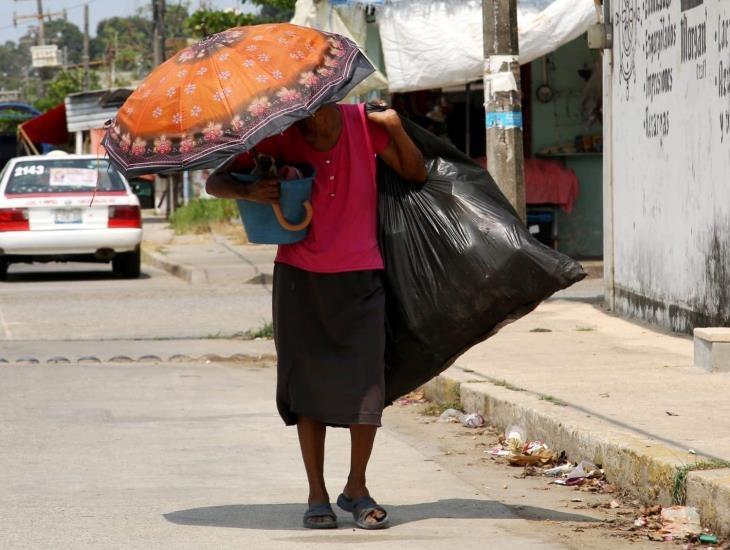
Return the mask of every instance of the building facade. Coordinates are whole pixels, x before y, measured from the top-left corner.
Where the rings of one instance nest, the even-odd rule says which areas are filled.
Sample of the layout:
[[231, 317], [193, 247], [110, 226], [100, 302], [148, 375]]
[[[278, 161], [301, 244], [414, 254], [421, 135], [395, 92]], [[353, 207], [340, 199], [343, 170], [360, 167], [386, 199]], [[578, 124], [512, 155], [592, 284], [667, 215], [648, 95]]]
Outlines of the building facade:
[[730, 325], [730, 3], [722, 0], [612, 0], [604, 13], [610, 15], [613, 32], [612, 48], [604, 57], [604, 85], [606, 164], [604, 179], [604, 222], [607, 298], [617, 311], [656, 323], [675, 331], [688, 332], [694, 327]]

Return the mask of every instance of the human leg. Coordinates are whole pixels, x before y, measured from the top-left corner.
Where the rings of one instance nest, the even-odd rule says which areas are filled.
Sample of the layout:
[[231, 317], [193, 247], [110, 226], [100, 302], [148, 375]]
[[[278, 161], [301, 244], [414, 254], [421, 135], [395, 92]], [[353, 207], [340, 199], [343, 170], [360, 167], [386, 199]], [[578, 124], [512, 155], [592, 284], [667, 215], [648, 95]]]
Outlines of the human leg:
[[[347, 500], [354, 502], [365, 497], [370, 497], [366, 481], [366, 472], [372, 450], [377, 429], [374, 425], [354, 424], [350, 426], [351, 442], [351, 464], [347, 482], [343, 494]], [[376, 524], [387, 516], [383, 510], [374, 509], [364, 519], [365, 523]]]
[[330, 506], [329, 499], [325, 484], [323, 471], [324, 467], [324, 457], [326, 426], [322, 423], [311, 418], [300, 416], [297, 421], [297, 426], [301, 451], [309, 486], [309, 495], [308, 499], [309, 509], [304, 517], [304, 526], [314, 528], [332, 528], [337, 526], [337, 518]]
[[309, 485], [309, 494], [308, 501], [309, 505], [329, 502], [329, 498], [324, 481], [324, 460], [326, 427], [323, 423], [308, 417], [300, 416], [297, 421], [297, 427], [301, 452]]

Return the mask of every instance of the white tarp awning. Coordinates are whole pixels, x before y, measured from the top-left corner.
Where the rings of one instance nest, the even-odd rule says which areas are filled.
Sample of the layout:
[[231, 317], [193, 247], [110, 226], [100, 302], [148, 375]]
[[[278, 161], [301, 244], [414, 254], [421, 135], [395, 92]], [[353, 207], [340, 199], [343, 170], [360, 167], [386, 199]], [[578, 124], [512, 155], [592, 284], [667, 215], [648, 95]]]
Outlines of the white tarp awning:
[[[390, 92], [396, 92], [458, 86], [481, 79], [483, 75], [482, 0], [385, 0], [382, 6], [378, 6], [377, 17]], [[518, 24], [520, 47], [520, 62], [524, 64], [549, 53], [583, 34], [590, 25], [598, 21], [594, 0], [518, 0]], [[326, 0], [298, 0], [294, 23], [346, 34], [362, 46], [365, 42], [362, 8], [357, 6], [333, 8]], [[361, 27], [353, 32], [352, 26]]]
[[[328, 32], [333, 32], [351, 39], [364, 51], [367, 37], [367, 27], [362, 11], [358, 9], [344, 8], [333, 8], [327, 1], [297, 0], [294, 16], [290, 23], [314, 28]], [[377, 71], [361, 83], [352, 91], [350, 95], [364, 95], [373, 90], [383, 90], [388, 88], [388, 81], [381, 71]]]
[[[377, 14], [390, 91], [395, 92], [463, 85], [482, 78], [484, 69], [482, 17], [482, 0], [399, 0], [386, 3]], [[524, 64], [549, 53], [578, 37], [598, 20], [594, 0], [533, 0], [519, 2], [518, 25], [520, 49], [520, 63]]]

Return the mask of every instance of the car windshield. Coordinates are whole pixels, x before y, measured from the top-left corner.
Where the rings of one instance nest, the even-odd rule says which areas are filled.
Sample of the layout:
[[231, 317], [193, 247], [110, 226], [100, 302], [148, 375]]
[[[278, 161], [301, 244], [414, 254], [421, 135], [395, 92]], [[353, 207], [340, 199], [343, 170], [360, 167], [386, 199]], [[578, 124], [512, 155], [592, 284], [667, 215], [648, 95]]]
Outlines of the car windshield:
[[106, 159], [92, 159], [40, 158], [17, 162], [11, 169], [7, 186], [5, 191], [6, 195], [29, 194], [45, 194], [91, 192], [95, 191], [125, 191], [124, 183], [121, 176], [109, 163]]

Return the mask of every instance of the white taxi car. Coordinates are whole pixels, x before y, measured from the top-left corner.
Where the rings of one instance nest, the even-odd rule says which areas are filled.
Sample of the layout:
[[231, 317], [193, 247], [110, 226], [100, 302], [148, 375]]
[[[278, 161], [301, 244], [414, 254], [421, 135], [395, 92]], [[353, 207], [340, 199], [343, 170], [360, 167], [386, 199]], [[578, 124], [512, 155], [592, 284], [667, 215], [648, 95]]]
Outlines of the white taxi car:
[[111, 262], [114, 273], [130, 278], [137, 278], [140, 273], [140, 245], [142, 237], [142, 222], [139, 202], [122, 175], [113, 168], [106, 159], [91, 155], [72, 155], [53, 151], [47, 155], [18, 157], [10, 160], [0, 174], [0, 280], [7, 280], [8, 264], [20, 262], [80, 261], [99, 262]]

